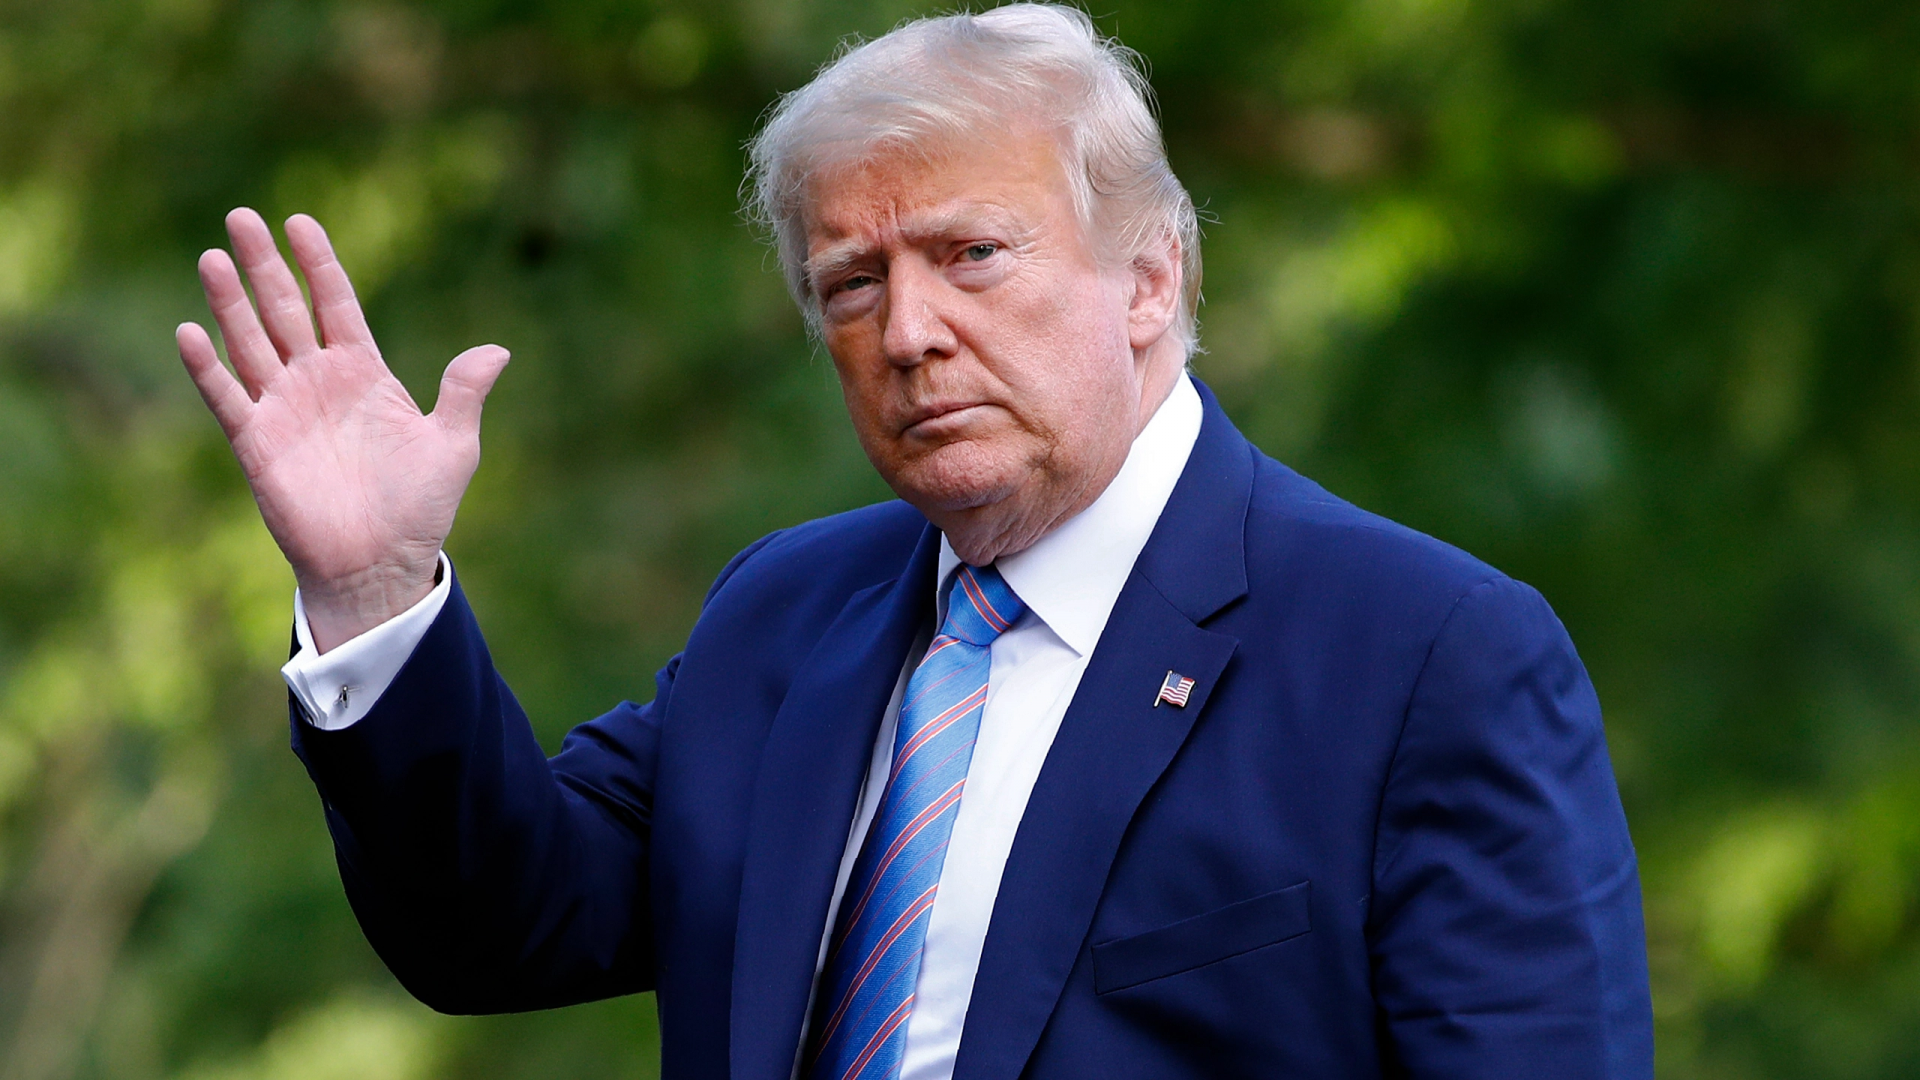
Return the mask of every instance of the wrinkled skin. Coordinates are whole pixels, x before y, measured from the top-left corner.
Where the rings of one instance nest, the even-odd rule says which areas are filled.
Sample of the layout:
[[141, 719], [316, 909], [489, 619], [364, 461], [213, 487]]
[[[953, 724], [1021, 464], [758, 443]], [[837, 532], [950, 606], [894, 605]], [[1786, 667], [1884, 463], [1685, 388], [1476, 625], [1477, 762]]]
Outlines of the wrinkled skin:
[[1178, 378], [1185, 356], [1168, 334], [1180, 297], [1179, 251], [1174, 240], [1124, 266], [1106, 265], [1081, 226], [1055, 139], [1044, 130], [1016, 130], [1011, 134], [941, 145], [916, 153], [894, 152], [824, 171], [811, 186], [805, 215], [808, 286], [820, 308], [824, 341], [835, 362], [853, 425], [870, 460], [895, 491], [942, 529], [960, 557], [977, 566], [1024, 548], [1091, 503], [1119, 471], [1133, 440]]

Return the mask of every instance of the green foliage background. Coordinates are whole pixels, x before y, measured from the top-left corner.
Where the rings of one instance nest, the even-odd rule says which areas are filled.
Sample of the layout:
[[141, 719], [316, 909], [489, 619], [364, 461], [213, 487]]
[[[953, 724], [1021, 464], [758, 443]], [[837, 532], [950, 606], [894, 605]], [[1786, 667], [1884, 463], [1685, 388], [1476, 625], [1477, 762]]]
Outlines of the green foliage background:
[[[0, 0], [0, 1063], [0, 1079], [365, 1080], [651, 1076], [656, 1068], [651, 1004], [645, 997], [517, 1018], [443, 1019], [404, 998], [362, 941], [341, 896], [315, 798], [286, 746], [281, 685], [291, 582], [170, 347], [173, 324], [201, 314], [192, 264], [234, 204], [316, 213], [335, 233], [392, 365], [423, 399], [456, 350], [494, 339], [516, 354], [487, 411], [486, 457], [450, 546], [498, 654], [551, 747], [567, 726], [649, 686], [725, 557], [766, 530], [885, 497], [846, 428], [829, 364], [811, 349], [735, 199], [743, 140], [774, 95], [799, 85], [847, 32], [878, 33], [923, 6], [777, 0]], [[1920, 265], [1920, 8], [1901, 0], [1114, 0], [1099, 21], [1151, 58], [1175, 166], [1209, 213], [1203, 376], [1255, 441], [1348, 498], [1463, 546], [1542, 588], [1569, 626], [1600, 688], [1620, 782], [1643, 862], [1663, 1077], [1860, 1078], [1920, 1076]]]

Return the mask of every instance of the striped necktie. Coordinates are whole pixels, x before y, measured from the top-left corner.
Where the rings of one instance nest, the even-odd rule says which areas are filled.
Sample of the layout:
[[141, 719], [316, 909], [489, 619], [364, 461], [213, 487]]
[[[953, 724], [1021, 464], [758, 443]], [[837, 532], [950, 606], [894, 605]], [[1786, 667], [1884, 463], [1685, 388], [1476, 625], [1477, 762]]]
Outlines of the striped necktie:
[[910, 679], [901, 705], [887, 785], [845, 889], [816, 1002], [809, 1066], [804, 1075], [811, 1080], [892, 1080], [899, 1074], [927, 928], [987, 696], [991, 643], [1021, 615], [1025, 607], [995, 570], [961, 565], [949, 580], [946, 620]]

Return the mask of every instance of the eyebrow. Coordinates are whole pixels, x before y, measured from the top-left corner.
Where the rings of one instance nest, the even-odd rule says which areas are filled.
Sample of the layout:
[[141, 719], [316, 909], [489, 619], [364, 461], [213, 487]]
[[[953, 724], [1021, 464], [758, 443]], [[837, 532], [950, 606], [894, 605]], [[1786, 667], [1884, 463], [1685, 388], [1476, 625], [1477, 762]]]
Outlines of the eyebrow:
[[[902, 230], [910, 244], [951, 236], [985, 227], [1011, 224], [1003, 208], [989, 204], [973, 204], [930, 213]], [[831, 243], [802, 263], [803, 277], [809, 289], [817, 292], [819, 282], [832, 277], [871, 256], [871, 249], [862, 241], [850, 238]]]
[[816, 255], [805, 260], [802, 265], [803, 277], [810, 291], [818, 293], [820, 281], [836, 276], [860, 261], [866, 254], [864, 246], [857, 241], [843, 240], [830, 245]]

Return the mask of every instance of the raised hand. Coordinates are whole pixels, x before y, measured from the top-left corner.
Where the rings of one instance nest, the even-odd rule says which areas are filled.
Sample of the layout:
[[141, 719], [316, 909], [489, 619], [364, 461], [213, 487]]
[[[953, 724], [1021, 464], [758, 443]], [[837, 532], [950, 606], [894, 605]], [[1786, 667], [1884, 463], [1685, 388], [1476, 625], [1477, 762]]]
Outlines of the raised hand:
[[287, 220], [286, 234], [312, 297], [311, 313], [263, 218], [248, 208], [232, 210], [226, 221], [233, 248], [256, 296], [250, 303], [233, 259], [217, 248], [202, 254], [200, 278], [235, 371], [224, 368], [204, 327], [183, 323], [175, 334], [184, 365], [230, 441], [271, 533], [292, 566], [318, 649], [325, 651], [399, 614], [431, 591], [441, 549], [479, 458], [479, 425], [483, 400], [508, 361], [507, 350], [488, 344], [462, 352], [447, 367], [434, 411], [424, 415], [383, 362], [348, 280], [318, 222], [302, 214]]

